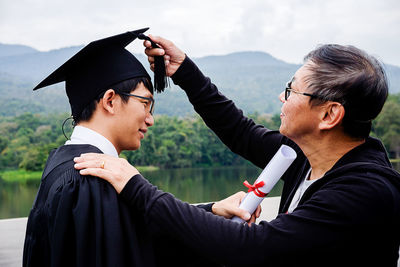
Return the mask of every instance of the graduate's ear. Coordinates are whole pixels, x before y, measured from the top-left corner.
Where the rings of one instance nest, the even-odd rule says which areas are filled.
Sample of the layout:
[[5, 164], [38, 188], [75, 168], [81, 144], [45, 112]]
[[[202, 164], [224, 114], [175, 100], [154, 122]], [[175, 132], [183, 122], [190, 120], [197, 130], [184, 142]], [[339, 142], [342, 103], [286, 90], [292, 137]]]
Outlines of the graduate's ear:
[[115, 114], [115, 109], [118, 96], [114, 90], [112, 89], [108, 89], [104, 94], [104, 95], [100, 100], [99, 104], [99, 108], [101, 108], [106, 112], [107, 112], [111, 114]]
[[344, 106], [337, 102], [330, 101], [326, 103], [325, 103], [323, 108], [321, 110], [321, 120], [319, 126], [320, 130], [329, 130], [341, 124], [345, 114], [345, 111]]

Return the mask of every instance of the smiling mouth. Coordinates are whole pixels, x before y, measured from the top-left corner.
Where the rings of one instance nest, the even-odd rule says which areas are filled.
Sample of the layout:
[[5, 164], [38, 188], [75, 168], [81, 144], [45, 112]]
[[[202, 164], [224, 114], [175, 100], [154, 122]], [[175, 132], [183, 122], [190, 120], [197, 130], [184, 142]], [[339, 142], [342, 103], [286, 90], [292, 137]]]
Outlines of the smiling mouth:
[[142, 135], [142, 137], [143, 139], [147, 131], [147, 129], [139, 129], [139, 131]]

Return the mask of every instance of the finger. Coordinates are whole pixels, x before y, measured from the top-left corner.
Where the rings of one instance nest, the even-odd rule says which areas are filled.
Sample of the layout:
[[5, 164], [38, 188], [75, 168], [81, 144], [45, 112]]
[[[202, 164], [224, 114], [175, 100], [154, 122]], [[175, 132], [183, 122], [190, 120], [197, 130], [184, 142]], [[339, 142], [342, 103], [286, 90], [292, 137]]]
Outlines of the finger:
[[256, 210], [255, 213], [254, 212], [256, 218], [260, 217], [261, 212], [262, 210], [261, 205], [259, 205]]
[[238, 209], [233, 210], [233, 214], [241, 218], [246, 221], [248, 221], [251, 217], [250, 213], [249, 213], [245, 210], [237, 208]]
[[253, 214], [250, 219], [249, 222], [250, 223], [255, 223], [256, 221], [256, 216]]
[[246, 192], [242, 191], [238, 191], [237, 194], [238, 194], [242, 197], [246, 196], [248, 194]]
[[146, 48], [145, 50], [145, 54], [148, 56], [163, 56], [165, 53], [164, 49], [158, 48]]
[[[143, 44], [146, 48], [151, 49], [156, 48], [154, 47], [153, 47], [151, 42], [147, 40], [146, 39], [143, 43]], [[155, 42], [157, 44], [158, 48], [162, 48], [163, 50], [163, 47], [160, 43], [153, 40], [153, 42]]]
[[237, 195], [240, 200], [240, 203], [243, 199], [243, 198], [248, 194], [243, 191], [240, 191], [235, 194], [236, 195]]
[[153, 64], [155, 60], [154, 61], [154, 57], [150, 56], [148, 56], [148, 62], [151, 64]]
[[143, 45], [147, 48], [151, 48], [151, 42], [147, 40], [144, 40]]
[[73, 159], [75, 163], [79, 163], [84, 161], [83, 157], [76, 157]]
[[163, 38], [159, 36], [154, 36], [150, 34], [148, 35], [151, 39], [151, 40], [164, 49], [168, 51], [170, 49], [175, 50], [173, 49], [177, 49], [177, 48], [174, 43], [169, 40]]
[[85, 161], [88, 160], [99, 159], [103, 159], [107, 158], [107, 155], [100, 153], [84, 153], [79, 156], [85, 160]]
[[170, 45], [171, 42], [159, 36], [154, 36], [150, 34], [147, 36], [154, 42], [161, 46], [165, 47], [169, 45]]
[[79, 156], [84, 157], [88, 157], [98, 155], [103, 155], [105, 154], [97, 153], [90, 152], [88, 153], [83, 153]]
[[93, 161], [100, 162], [105, 161], [107, 160], [103, 157], [96, 155], [86, 155], [84, 156], [76, 157], [72, 160], [76, 163], [90, 162]]
[[146, 48], [144, 51], [147, 56], [152, 56], [152, 51], [151, 53], [152, 48]]
[[105, 163], [105, 161], [99, 160], [92, 160], [90, 161], [85, 161], [74, 164], [74, 168], [77, 169], [94, 168], [100, 168], [104, 169]]
[[103, 179], [109, 182], [112, 181], [112, 176], [113, 174], [109, 171], [104, 169], [98, 168], [87, 168], [79, 171], [80, 174], [82, 175], [89, 176], [87, 175], [94, 176], [95, 176]]
[[252, 227], [251, 226], [256, 222], [251, 220], [251, 219], [247, 222], [248, 226]]

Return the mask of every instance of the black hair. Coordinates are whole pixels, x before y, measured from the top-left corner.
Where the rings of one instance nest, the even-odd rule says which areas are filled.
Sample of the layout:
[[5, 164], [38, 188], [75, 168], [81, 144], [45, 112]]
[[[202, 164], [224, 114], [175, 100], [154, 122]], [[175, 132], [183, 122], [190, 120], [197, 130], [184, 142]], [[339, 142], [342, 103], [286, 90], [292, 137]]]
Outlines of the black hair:
[[[139, 78], [134, 78], [126, 80], [110, 86], [108, 89], [113, 89], [121, 98], [124, 103], [125, 103], [129, 100], [129, 96], [122, 94], [123, 93], [130, 93], [135, 90], [141, 82], [153, 95], [153, 86], [151, 82], [147, 78], [143, 77], [137, 77]], [[95, 110], [97, 105], [104, 95], [105, 91], [104, 91], [95, 99], [88, 104], [83, 110], [79, 116], [74, 116], [73, 120], [75, 125], [82, 121], [89, 121], [92, 116]]]
[[310, 101], [312, 105], [318, 105], [328, 101], [336, 101], [342, 104], [345, 110], [345, 114], [342, 124], [345, 133], [352, 137], [359, 138], [364, 138], [368, 137], [371, 130], [372, 120], [380, 113], [388, 95], [388, 84], [384, 69], [381, 64], [376, 58], [353, 46], [344, 46], [333, 44], [319, 46], [304, 57], [305, 63], [310, 62], [307, 67], [312, 73], [306, 77], [306, 82], [312, 94], [318, 97], [311, 97]]

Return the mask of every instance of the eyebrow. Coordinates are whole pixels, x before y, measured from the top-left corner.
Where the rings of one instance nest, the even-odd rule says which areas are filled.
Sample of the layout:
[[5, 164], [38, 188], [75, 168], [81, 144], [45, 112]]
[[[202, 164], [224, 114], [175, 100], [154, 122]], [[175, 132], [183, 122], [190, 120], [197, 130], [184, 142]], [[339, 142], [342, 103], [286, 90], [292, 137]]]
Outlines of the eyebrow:
[[143, 96], [144, 97], [151, 98], [154, 102], [154, 97], [150, 92], [146, 92]]
[[287, 85], [290, 89], [291, 87], [292, 82], [296, 79], [295, 78], [293, 75], [292, 77], [287, 83]]

